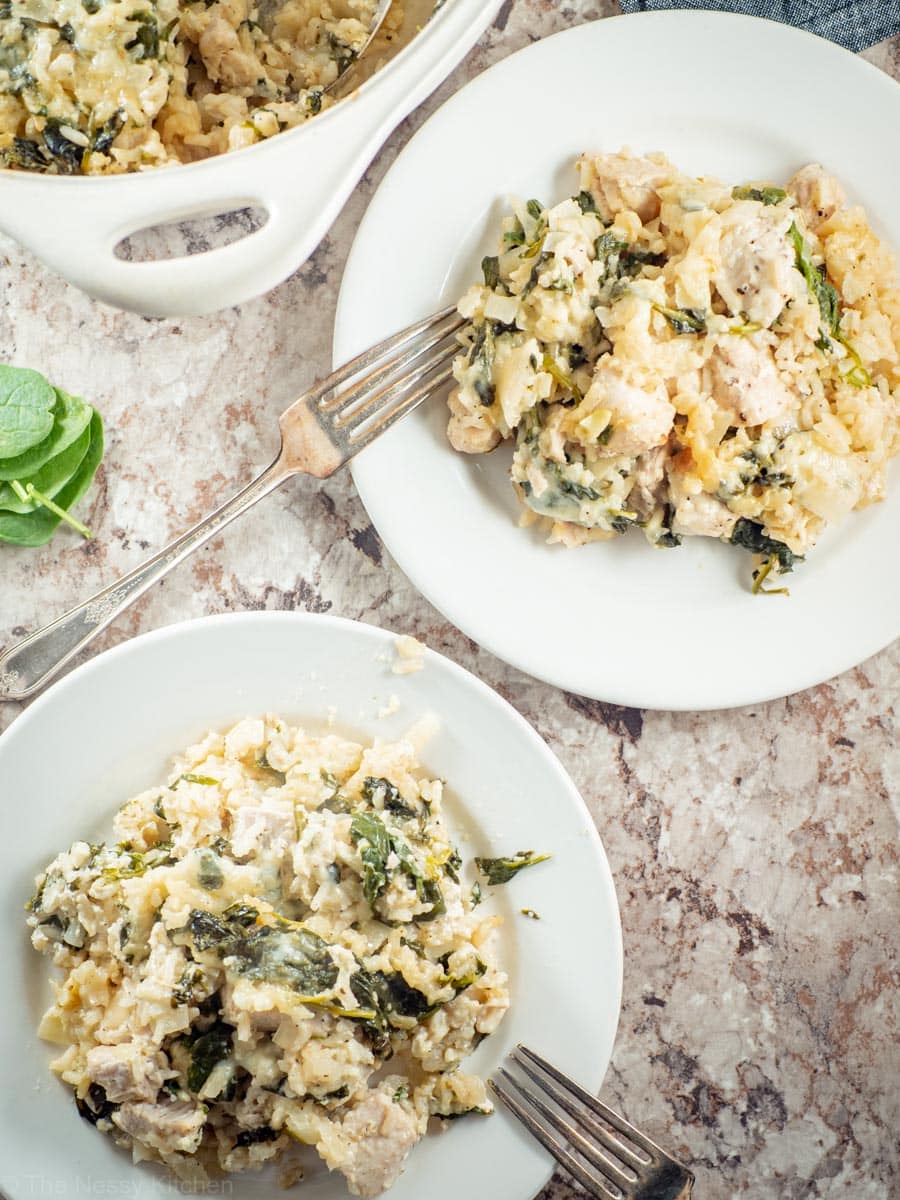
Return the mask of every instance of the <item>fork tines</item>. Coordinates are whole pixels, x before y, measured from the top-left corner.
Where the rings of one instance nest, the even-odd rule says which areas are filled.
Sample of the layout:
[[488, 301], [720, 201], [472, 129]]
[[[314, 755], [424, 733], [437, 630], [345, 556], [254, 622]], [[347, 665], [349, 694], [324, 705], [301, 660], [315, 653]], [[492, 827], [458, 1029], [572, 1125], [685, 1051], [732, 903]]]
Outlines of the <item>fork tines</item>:
[[451, 378], [451, 360], [460, 349], [456, 334], [464, 322], [454, 308], [448, 308], [384, 340], [345, 364], [310, 392], [307, 398], [334, 439], [344, 443], [355, 452]]
[[681, 1195], [692, 1176], [650, 1139], [532, 1050], [520, 1045], [506, 1059], [508, 1066], [517, 1068], [534, 1086], [522, 1082], [502, 1066], [489, 1082], [497, 1095], [552, 1155], [592, 1196], [621, 1200], [645, 1196], [663, 1200]]

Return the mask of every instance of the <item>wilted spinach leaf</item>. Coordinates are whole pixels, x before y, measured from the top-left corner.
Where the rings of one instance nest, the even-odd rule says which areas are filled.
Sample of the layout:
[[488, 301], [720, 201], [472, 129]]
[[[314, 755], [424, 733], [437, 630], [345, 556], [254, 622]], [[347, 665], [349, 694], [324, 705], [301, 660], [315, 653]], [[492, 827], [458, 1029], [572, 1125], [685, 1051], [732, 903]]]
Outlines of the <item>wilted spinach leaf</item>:
[[199, 885], [207, 890], [212, 891], [218, 890], [224, 882], [224, 877], [218, 856], [211, 849], [204, 849], [200, 855], [197, 876]]
[[520, 851], [509, 857], [487, 858], [476, 857], [475, 862], [478, 869], [486, 878], [489, 884], [496, 885], [508, 882], [522, 869], [533, 866], [550, 858], [549, 854], [536, 854], [530, 851]]
[[705, 332], [706, 328], [706, 318], [703, 312], [692, 308], [678, 309], [672, 309], [653, 303], [653, 308], [663, 316], [676, 333], [683, 334], [695, 334]]
[[446, 912], [441, 890], [436, 881], [426, 878], [413, 857], [410, 847], [401, 839], [391, 834], [377, 814], [357, 813], [351, 824], [350, 837], [360, 848], [360, 855], [363, 866], [363, 890], [370, 907], [374, 908], [375, 902], [386, 889], [390, 876], [387, 860], [392, 852], [396, 855], [401, 869], [409, 878], [415, 888], [419, 900], [430, 905], [429, 911], [416, 917], [420, 922], [432, 920]]
[[377, 801], [381, 800], [381, 808], [404, 817], [417, 817], [417, 810], [403, 800], [396, 785], [386, 778], [367, 776], [364, 781], [362, 789], [363, 797], [371, 804], [377, 808]]
[[271, 983], [283, 984], [304, 995], [315, 996], [333, 989], [340, 971], [331, 958], [328, 943], [311, 931], [301, 927], [256, 926], [245, 938], [235, 939], [228, 943], [223, 959], [228, 968], [249, 978]]
[[237, 1135], [235, 1141], [236, 1147], [246, 1147], [257, 1144], [275, 1141], [280, 1136], [279, 1132], [266, 1125], [251, 1129], [243, 1129]]
[[485, 286], [492, 289], [496, 288], [500, 281], [499, 266], [499, 258], [496, 256], [485, 256], [482, 260], [481, 265]]
[[732, 191], [732, 197], [737, 200], [755, 200], [768, 206], [775, 205], [784, 200], [787, 194], [785, 190], [774, 186], [766, 186], [759, 188], [748, 186], [735, 186]]
[[227, 921], [203, 910], [191, 909], [185, 929], [190, 934], [196, 949], [202, 951], [227, 944], [236, 934]]
[[837, 335], [841, 321], [840, 298], [836, 288], [827, 281], [824, 267], [816, 268], [811, 259], [809, 251], [796, 224], [793, 221], [788, 231], [795, 250], [795, 267], [803, 275], [811, 294], [817, 302], [820, 310], [826, 344], [828, 334]]
[[354, 816], [350, 829], [351, 838], [355, 844], [360, 845], [360, 855], [363, 867], [363, 890], [370, 907], [374, 907], [375, 902], [387, 886], [389, 876], [386, 861], [391, 852], [391, 840], [387, 830], [382, 821], [376, 815], [360, 813]]
[[730, 540], [732, 544], [763, 555], [776, 559], [781, 573], [789, 573], [797, 561], [802, 561], [802, 557], [793, 553], [787, 545], [765, 535], [763, 526], [746, 518], [740, 518], [735, 524]]
[[76, 1107], [80, 1116], [91, 1124], [96, 1126], [99, 1121], [106, 1119], [119, 1108], [119, 1104], [110, 1102], [107, 1098], [105, 1090], [100, 1084], [92, 1083], [89, 1088], [85, 1099], [75, 1098]]
[[72, 141], [63, 133], [60, 122], [50, 119], [46, 123], [42, 134], [45, 146], [64, 173], [74, 174], [81, 172], [82, 162], [85, 148]]
[[202, 1034], [191, 1045], [191, 1063], [187, 1073], [187, 1087], [194, 1093], [198, 1092], [206, 1082], [215, 1066], [230, 1055], [232, 1046], [233, 1027], [219, 1021]]
[[131, 15], [129, 20], [139, 23], [134, 38], [126, 44], [125, 49], [133, 52], [133, 57], [138, 61], [150, 59], [158, 59], [160, 55], [160, 43], [159, 28], [154, 14], [147, 11], [141, 11]]
[[94, 133], [90, 149], [98, 153], [107, 154], [110, 149], [115, 138], [121, 130], [125, 121], [125, 114], [124, 110], [119, 109], [108, 118]]

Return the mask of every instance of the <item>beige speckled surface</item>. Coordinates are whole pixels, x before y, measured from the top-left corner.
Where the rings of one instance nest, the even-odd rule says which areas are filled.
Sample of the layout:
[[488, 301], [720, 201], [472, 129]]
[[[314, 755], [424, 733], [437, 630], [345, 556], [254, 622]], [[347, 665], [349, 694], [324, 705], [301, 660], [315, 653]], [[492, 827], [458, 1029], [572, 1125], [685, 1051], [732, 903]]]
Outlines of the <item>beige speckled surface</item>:
[[[826, 1197], [884, 1200], [900, 1191], [898, 1150], [897, 834], [898, 760], [894, 730], [900, 651], [896, 645], [830, 683], [786, 700], [743, 710], [695, 715], [626, 710], [560, 693], [501, 664], [449, 626], [413, 589], [386, 555], [345, 474], [323, 484], [294, 480], [180, 568], [104, 636], [103, 646], [185, 617], [250, 608], [294, 608], [342, 614], [414, 634], [482, 676], [533, 722], [570, 770], [601, 830], [618, 887], [626, 947], [625, 1004], [604, 1098], [695, 1165], [700, 1182], [694, 1193], [709, 1200]], [[0, 548], [0, 645], [7, 644], [121, 574], [205, 512], [275, 455], [279, 410], [328, 366], [332, 320], [343, 263], [360, 215], [396, 152], [439, 102], [485, 66], [526, 42], [571, 23], [615, 12], [614, 2], [514, 0], [461, 68], [391, 139], [318, 252], [294, 277], [264, 299], [207, 318], [154, 322], [97, 306], [0, 238], [0, 358], [42, 368], [55, 382], [96, 402], [105, 414], [110, 444], [97, 486], [83, 512], [98, 536], [89, 544], [63, 534], [42, 552]], [[874, 63], [900, 78], [900, 38], [867, 52]], [[559, 1175], [543, 1195], [564, 1200], [572, 1191]], [[0, 729], [16, 717], [17, 705], [0, 705]]]

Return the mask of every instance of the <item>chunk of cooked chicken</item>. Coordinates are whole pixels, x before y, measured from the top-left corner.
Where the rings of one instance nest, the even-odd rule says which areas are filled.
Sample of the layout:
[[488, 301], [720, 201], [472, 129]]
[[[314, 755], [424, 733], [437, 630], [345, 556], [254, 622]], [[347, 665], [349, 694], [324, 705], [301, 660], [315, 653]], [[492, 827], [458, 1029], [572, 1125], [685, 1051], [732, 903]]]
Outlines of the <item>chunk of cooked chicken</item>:
[[754, 201], [747, 201], [733, 205], [723, 217], [723, 230], [720, 242], [720, 261], [713, 278], [714, 286], [734, 316], [745, 314], [748, 320], [768, 328], [780, 314], [788, 300], [795, 296], [799, 277], [795, 267], [795, 252], [786, 236], [791, 214], [778, 207], [765, 207]]
[[491, 421], [486, 408], [470, 409], [458, 399], [458, 388], [451, 392], [448, 402], [451, 412], [447, 430], [448, 439], [455, 450], [462, 453], [477, 454], [490, 452], [501, 442], [501, 434]]
[[270, 849], [278, 840], [286, 844], [296, 837], [296, 827], [294, 813], [286, 803], [264, 800], [257, 804], [243, 805], [234, 812], [232, 832], [232, 850], [239, 857], [264, 849]]
[[665, 466], [667, 459], [667, 450], [664, 444], [642, 454], [636, 459], [633, 477], [633, 486], [628, 498], [628, 508], [647, 518], [663, 500], [665, 492]]
[[812, 163], [804, 167], [793, 176], [787, 185], [787, 190], [797, 200], [809, 229], [814, 231], [844, 205], [846, 197], [838, 181], [818, 164]]
[[671, 164], [661, 164], [649, 158], [620, 153], [601, 155], [586, 155], [579, 161], [582, 168], [582, 183], [587, 185], [598, 201], [604, 216], [611, 217], [622, 211], [635, 211], [645, 224], [659, 215], [661, 202], [657, 189], [671, 176]]
[[198, 47], [210, 79], [228, 88], [247, 88], [256, 84], [264, 70], [256, 55], [248, 52], [241, 46], [237, 32], [226, 20], [215, 15], [200, 35]]
[[104, 1089], [108, 1100], [114, 1103], [141, 1100], [154, 1100], [164, 1080], [164, 1076], [151, 1054], [137, 1043], [128, 1042], [120, 1045], [98, 1045], [91, 1048], [86, 1055], [85, 1070], [90, 1079]]
[[590, 387], [583, 403], [584, 410], [589, 413], [604, 408], [611, 413], [608, 427], [613, 429], [604, 445], [598, 448], [598, 453], [608, 456], [619, 455], [636, 456], [665, 442], [675, 417], [675, 410], [669, 400], [665, 384], [661, 382], [651, 386], [639, 386], [627, 380], [620, 366], [614, 360], [605, 358], [600, 360]]
[[670, 495], [675, 504], [671, 527], [674, 533], [685, 536], [702, 536], [721, 537], [729, 535], [733, 529], [737, 518], [724, 503], [702, 491], [692, 492], [685, 486], [683, 478], [673, 473], [670, 477]]
[[159, 1103], [133, 1102], [124, 1103], [110, 1118], [123, 1132], [166, 1155], [177, 1153], [193, 1153], [199, 1146], [202, 1137], [206, 1116], [203, 1106], [185, 1101], [170, 1100]]
[[366, 1198], [377, 1196], [391, 1186], [399, 1177], [408, 1154], [418, 1139], [419, 1133], [415, 1116], [408, 1108], [395, 1101], [383, 1091], [374, 1090], [363, 1102], [352, 1108], [340, 1126], [331, 1130], [316, 1146], [331, 1170], [338, 1169], [343, 1173], [352, 1194]]
[[771, 351], [767, 346], [757, 347], [746, 337], [732, 336], [718, 345], [710, 359], [710, 377], [713, 398], [720, 407], [731, 412], [734, 426], [753, 426], [781, 419], [797, 405], [797, 395], [782, 382]]

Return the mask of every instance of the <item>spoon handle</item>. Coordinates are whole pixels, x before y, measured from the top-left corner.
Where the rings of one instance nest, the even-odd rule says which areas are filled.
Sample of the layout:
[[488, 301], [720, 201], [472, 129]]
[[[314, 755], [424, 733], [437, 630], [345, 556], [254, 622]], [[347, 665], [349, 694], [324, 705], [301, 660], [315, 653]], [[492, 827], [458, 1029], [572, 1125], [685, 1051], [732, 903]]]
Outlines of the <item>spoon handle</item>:
[[174, 567], [275, 488], [293, 472], [285, 467], [280, 455], [273, 463], [221, 506], [122, 578], [10, 647], [0, 657], [0, 700], [23, 701], [35, 694], [120, 614]]

